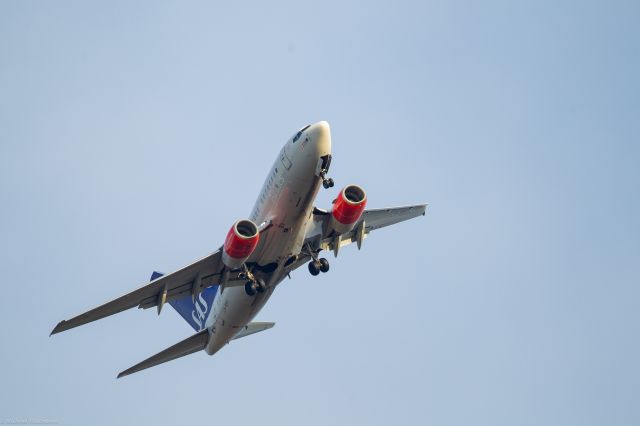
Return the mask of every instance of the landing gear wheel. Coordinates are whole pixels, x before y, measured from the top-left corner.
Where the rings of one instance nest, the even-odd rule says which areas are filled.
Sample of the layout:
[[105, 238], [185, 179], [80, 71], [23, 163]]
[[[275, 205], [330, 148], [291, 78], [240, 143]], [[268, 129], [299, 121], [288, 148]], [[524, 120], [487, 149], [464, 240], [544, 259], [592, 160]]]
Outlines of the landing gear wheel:
[[320, 273], [320, 266], [318, 261], [313, 261], [308, 264], [309, 273], [310, 271], [311, 275], [316, 276]]
[[254, 296], [257, 292], [257, 287], [255, 283], [251, 281], [248, 281], [245, 285], [245, 290], [246, 294], [250, 296]]
[[265, 282], [261, 279], [258, 279], [256, 283], [256, 288], [257, 292], [262, 293], [266, 291], [266, 286]]
[[318, 269], [322, 272], [325, 273], [329, 271], [329, 263], [327, 259], [325, 258], [320, 258], [318, 261], [320, 265]]
[[326, 178], [326, 170], [324, 170], [320, 173], [320, 177], [322, 178], [324, 188], [327, 189], [334, 186], [334, 182], [332, 178]]

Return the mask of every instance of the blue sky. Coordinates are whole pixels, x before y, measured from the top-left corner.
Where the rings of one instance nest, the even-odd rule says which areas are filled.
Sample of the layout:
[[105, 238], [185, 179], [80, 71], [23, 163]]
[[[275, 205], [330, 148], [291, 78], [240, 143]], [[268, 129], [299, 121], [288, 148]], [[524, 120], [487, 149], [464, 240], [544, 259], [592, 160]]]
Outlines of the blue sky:
[[[50, 419], [62, 424], [210, 423], [214, 424], [361, 425], [637, 425], [640, 421], [640, 143], [640, 37], [637, 1], [411, 2], [377, 5], [364, 2], [247, 3], [218, 5], [213, 2], [5, 2], [0, 3], [0, 260], [2, 274], [0, 419]], [[342, 251], [328, 274], [313, 278], [302, 268], [280, 287], [257, 319], [278, 323], [274, 329], [231, 344], [214, 357], [198, 354], [116, 381], [115, 374], [192, 333], [175, 312], [131, 311], [49, 338], [50, 329], [59, 321], [140, 286], [153, 270], [171, 271], [219, 247], [232, 221], [247, 216], [279, 148], [296, 129], [320, 119], [331, 122], [333, 142], [332, 175], [338, 186], [356, 182], [367, 189], [370, 208], [429, 202], [427, 216], [371, 235], [360, 253], [353, 246]], [[334, 193], [323, 190], [316, 205], [327, 208]]]

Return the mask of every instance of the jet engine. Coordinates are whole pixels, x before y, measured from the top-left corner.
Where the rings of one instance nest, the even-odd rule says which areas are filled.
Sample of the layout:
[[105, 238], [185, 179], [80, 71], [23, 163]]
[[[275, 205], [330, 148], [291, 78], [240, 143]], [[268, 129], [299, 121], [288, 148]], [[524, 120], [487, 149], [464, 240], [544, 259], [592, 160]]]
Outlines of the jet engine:
[[246, 219], [237, 221], [231, 228], [228, 233], [224, 244], [222, 256], [222, 261], [228, 268], [233, 269], [240, 267], [245, 262], [255, 249], [259, 240], [259, 233], [258, 228], [255, 223], [250, 220]]
[[360, 186], [354, 185], [348, 185], [340, 192], [336, 200], [334, 201], [331, 213], [330, 228], [339, 234], [343, 234], [351, 231], [360, 218], [365, 208], [367, 199], [365, 191]]

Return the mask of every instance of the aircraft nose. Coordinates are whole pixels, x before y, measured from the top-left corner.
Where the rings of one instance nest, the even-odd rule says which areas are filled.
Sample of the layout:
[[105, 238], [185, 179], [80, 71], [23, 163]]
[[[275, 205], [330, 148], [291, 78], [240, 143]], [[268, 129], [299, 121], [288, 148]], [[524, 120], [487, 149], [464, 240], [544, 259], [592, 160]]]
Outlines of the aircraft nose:
[[310, 126], [307, 132], [320, 157], [331, 153], [331, 140], [330, 127], [327, 121], [321, 121]]

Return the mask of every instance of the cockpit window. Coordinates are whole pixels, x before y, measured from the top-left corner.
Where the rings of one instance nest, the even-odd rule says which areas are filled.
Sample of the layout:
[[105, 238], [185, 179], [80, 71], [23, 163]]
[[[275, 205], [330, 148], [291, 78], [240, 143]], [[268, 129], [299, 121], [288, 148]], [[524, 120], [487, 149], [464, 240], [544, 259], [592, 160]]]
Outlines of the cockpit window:
[[300, 138], [302, 134], [306, 129], [310, 127], [310, 125], [306, 125], [306, 126], [299, 130], [295, 136], [293, 138], [292, 142], [295, 143]]

